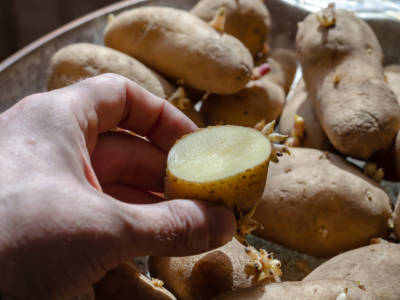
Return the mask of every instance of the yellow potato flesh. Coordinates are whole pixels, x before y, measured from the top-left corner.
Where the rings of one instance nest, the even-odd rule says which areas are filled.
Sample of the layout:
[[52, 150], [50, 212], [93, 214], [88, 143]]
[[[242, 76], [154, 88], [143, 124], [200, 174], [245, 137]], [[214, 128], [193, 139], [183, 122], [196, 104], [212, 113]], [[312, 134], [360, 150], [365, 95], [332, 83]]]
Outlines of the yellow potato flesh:
[[251, 128], [227, 125], [205, 128], [184, 137], [175, 144], [169, 153], [168, 158], [167, 174], [165, 184], [165, 195], [167, 199], [180, 198], [196, 199], [217, 202], [238, 211], [249, 211], [260, 198], [265, 186], [271, 147], [270, 141], [258, 131]]

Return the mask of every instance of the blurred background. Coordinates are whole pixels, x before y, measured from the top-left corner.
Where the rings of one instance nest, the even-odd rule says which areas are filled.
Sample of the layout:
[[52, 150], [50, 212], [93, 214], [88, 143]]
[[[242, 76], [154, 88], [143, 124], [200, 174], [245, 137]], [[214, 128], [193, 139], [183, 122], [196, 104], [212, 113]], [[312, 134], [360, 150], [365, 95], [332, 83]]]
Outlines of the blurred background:
[[383, 13], [384, 16], [391, 17], [400, 17], [400, 0], [281, 0], [292, 4], [297, 5], [306, 9], [310, 11], [316, 11], [327, 6], [330, 3], [334, 3], [336, 8], [346, 9], [358, 12], [365, 16], [373, 16], [378, 13]]
[[[0, 0], [0, 62], [18, 50], [49, 32], [75, 19], [97, 9], [119, 1], [117, 0]], [[373, 16], [378, 13], [382, 17], [388, 17], [400, 19], [400, 0], [281, 0], [301, 7], [311, 11], [315, 11], [326, 6], [329, 2], [334, 2], [337, 7], [358, 11], [361, 17], [366, 17]]]
[[113, 0], [0, 0], [0, 62], [28, 44], [55, 29], [73, 20], [94, 10], [119, 1]]

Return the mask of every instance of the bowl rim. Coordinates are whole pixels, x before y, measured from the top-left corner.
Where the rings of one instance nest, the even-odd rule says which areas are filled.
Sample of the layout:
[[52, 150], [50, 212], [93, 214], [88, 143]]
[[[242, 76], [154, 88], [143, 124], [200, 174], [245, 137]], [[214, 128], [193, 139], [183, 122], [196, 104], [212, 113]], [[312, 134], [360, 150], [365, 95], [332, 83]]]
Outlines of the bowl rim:
[[123, 0], [98, 9], [91, 12], [71, 21], [35, 40], [8, 57], [0, 63], [0, 72], [2, 72], [27, 55], [38, 49], [45, 44], [54, 39], [69, 31], [78, 27], [83, 24], [91, 21], [97, 18], [111, 13], [117, 10], [120, 10], [138, 3], [146, 2], [149, 0]]
[[[87, 23], [105, 15], [121, 10], [139, 3], [144, 3], [150, 0], [123, 0], [100, 8], [75, 19], [53, 30], [18, 50], [13, 54], [2, 61], [0, 61], [0, 73], [4, 71], [18, 61], [27, 55], [33, 52], [52, 40], [62, 35], [67, 32], [76, 28], [83, 24]], [[387, 16], [383, 17], [359, 16], [368, 21], [368, 20], [377, 21], [390, 21], [400, 24], [400, 19], [396, 18], [391, 18]], [[287, 6], [294, 7], [307, 13], [311, 11], [296, 5], [287, 0], [279, 0]]]

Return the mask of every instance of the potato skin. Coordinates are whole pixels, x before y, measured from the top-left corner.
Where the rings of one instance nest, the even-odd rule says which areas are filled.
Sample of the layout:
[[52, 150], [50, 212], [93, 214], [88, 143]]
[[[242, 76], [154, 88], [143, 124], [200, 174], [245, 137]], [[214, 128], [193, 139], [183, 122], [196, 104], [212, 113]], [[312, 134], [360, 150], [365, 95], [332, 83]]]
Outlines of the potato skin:
[[379, 167], [383, 168], [384, 172], [384, 178], [389, 180], [396, 181], [400, 181], [400, 131], [398, 131], [393, 143], [388, 151], [381, 151], [376, 154], [371, 160], [376, 161]]
[[223, 205], [236, 211], [247, 211], [251, 210], [261, 197], [266, 182], [269, 160], [263, 161], [263, 163], [232, 176], [219, 180], [207, 182], [191, 182], [178, 178], [167, 168], [166, 173], [164, 195], [167, 200], [180, 198], [183, 199], [193, 199], [202, 200], [210, 202], [215, 202]]
[[398, 102], [400, 105], [400, 65], [396, 65], [394, 64], [392, 65], [386, 66], [384, 69], [384, 73], [387, 81], [392, 90], [396, 96]]
[[364, 247], [343, 253], [331, 259], [317, 268], [306, 277], [303, 281], [313, 281], [323, 279], [342, 279], [358, 281], [364, 286], [366, 290], [372, 292], [381, 299], [390, 300], [400, 299], [400, 287], [399, 283], [400, 273], [400, 245], [392, 243], [382, 243]]
[[392, 212], [389, 198], [379, 185], [363, 174], [357, 169], [335, 154], [307, 148], [290, 148], [291, 155], [281, 157], [279, 163], [270, 165], [267, 184], [261, 201], [257, 208], [254, 218], [265, 227], [261, 230], [257, 230], [255, 234], [269, 240], [274, 241], [301, 252], [316, 256], [329, 257], [341, 252], [368, 244], [370, 239], [378, 236], [385, 237], [388, 233], [387, 222]]
[[291, 96], [287, 99], [280, 118], [279, 125], [279, 131], [283, 134], [291, 136], [294, 124], [294, 115], [296, 114], [302, 117], [305, 121], [304, 136], [301, 142], [301, 147], [314, 148], [321, 150], [330, 150], [332, 147], [320, 124], [313, 107], [312, 102], [308, 95], [305, 85], [304, 80], [301, 80], [296, 86]]
[[295, 76], [297, 69], [297, 65], [296, 54], [294, 51], [282, 48], [278, 48], [271, 51], [271, 53], [260, 58], [256, 62], [256, 66], [266, 63], [270, 64], [270, 71], [264, 76], [269, 79], [283, 88], [286, 95], [289, 91]]
[[359, 288], [356, 281], [342, 280], [316, 280], [318, 281], [302, 282], [287, 282], [273, 283], [266, 285], [261, 285], [228, 293], [220, 297], [216, 298], [216, 300], [245, 300], [249, 299], [266, 300], [337, 300], [337, 298], [346, 288], [348, 289], [347, 298], [345, 299], [358, 300], [379, 300], [371, 291], [365, 291]]
[[253, 275], [249, 275], [246, 269], [246, 265], [251, 262], [248, 256], [245, 252], [245, 247], [234, 238], [232, 241], [221, 247], [214, 250], [197, 255], [182, 257], [150, 257], [149, 266], [151, 275], [163, 280], [167, 288], [174, 292], [179, 299], [186, 300], [202, 299], [207, 300], [229, 291], [252, 286], [256, 283], [256, 279]]
[[386, 149], [390, 146], [400, 126], [400, 108], [393, 93], [385, 82], [381, 65], [382, 51], [377, 39], [370, 27], [363, 21], [350, 12], [335, 9], [336, 24], [331, 27], [321, 27], [317, 19], [317, 14], [311, 14], [300, 24], [296, 39], [297, 52], [303, 69], [303, 75], [311, 98], [322, 127], [335, 148], [343, 154], [359, 158], [366, 159], [379, 150]]
[[152, 284], [151, 280], [142, 274], [140, 272], [137, 266], [132, 262], [127, 261], [115, 268], [107, 272], [105, 276], [100, 281], [95, 284], [95, 290], [96, 300], [128, 300], [132, 299], [141, 300], [145, 300], [149, 299], [156, 300], [176, 300], [175, 296], [170, 293], [169, 291], [164, 288], [156, 287]]
[[185, 85], [197, 89], [222, 94], [232, 94], [243, 88], [250, 79], [253, 66], [252, 56], [247, 49], [239, 40], [227, 34], [221, 34], [197, 17], [185, 11], [166, 7], [143, 7], [127, 11], [117, 16], [105, 29], [104, 38], [105, 45], [131, 55], [165, 76], [177, 80], [183, 80]]
[[[277, 48], [272, 51], [270, 57], [275, 60], [279, 63], [283, 72], [283, 84], [282, 86], [287, 94], [289, 91], [294, 79], [297, 69], [297, 63], [296, 52], [288, 49], [281, 48]], [[270, 73], [273, 75], [273, 72]]]
[[115, 73], [124, 76], [133, 81], [152, 93], [162, 98], [166, 98], [173, 93], [174, 88], [169, 82], [134, 58], [113, 49], [98, 45], [83, 43], [77, 43], [62, 48], [55, 53], [51, 59], [50, 74], [48, 82], [48, 90], [61, 88], [83, 79], [106, 73]]
[[205, 123], [202, 116], [199, 111], [196, 110], [194, 106], [193, 101], [186, 96], [186, 94], [185, 90], [181, 87], [180, 86], [172, 96], [168, 98], [168, 102], [169, 102], [181, 111], [190, 119], [200, 128], [205, 127]]
[[262, 120], [269, 122], [278, 118], [284, 106], [285, 96], [283, 89], [281, 87], [264, 76], [258, 80], [250, 81], [245, 88], [235, 94], [229, 95], [221, 95], [211, 94], [202, 104], [200, 111], [207, 125], [211, 125], [226, 124], [252, 127]]
[[192, 105], [180, 110], [190, 119], [200, 128], [201, 128], [205, 127], [205, 123], [201, 114], [196, 110], [195, 109], [193, 105]]
[[[377, 161], [378, 165], [384, 169], [384, 174], [386, 179], [396, 181], [400, 181], [400, 131], [398, 131], [393, 143], [388, 151], [382, 151], [377, 153], [373, 160]], [[390, 87], [395, 94], [398, 102], [400, 105], [400, 65], [390, 65], [386, 67], [385, 66], [384, 71], [385, 77], [388, 82]]]
[[245, 0], [201, 0], [191, 9], [191, 13], [197, 16], [206, 22], [209, 22], [213, 19], [219, 8], [224, 7], [225, 9], [225, 26], [224, 31], [240, 40], [249, 50], [253, 56], [262, 51], [265, 42], [268, 41], [271, 21], [269, 12], [263, 1]]

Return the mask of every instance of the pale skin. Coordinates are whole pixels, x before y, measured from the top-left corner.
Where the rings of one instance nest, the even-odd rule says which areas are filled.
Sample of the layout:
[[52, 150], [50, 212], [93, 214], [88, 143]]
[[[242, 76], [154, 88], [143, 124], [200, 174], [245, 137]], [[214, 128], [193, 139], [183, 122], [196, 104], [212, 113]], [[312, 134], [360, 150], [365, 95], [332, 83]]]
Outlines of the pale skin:
[[[167, 102], [151, 94], [132, 82], [120, 76], [107, 74], [80, 82], [68, 87], [50, 92], [28, 96], [0, 116], [0, 293], [16, 299], [64, 299], [80, 293], [121, 262], [143, 255], [170, 256], [189, 255], [206, 251], [228, 242], [235, 232], [235, 220], [232, 212], [222, 207], [202, 202], [181, 199], [168, 201], [149, 191], [162, 192], [167, 152], [174, 142], [183, 135], [198, 129], [189, 119]], [[147, 137], [147, 141], [133, 135], [108, 131], [116, 126], [130, 130]]]

